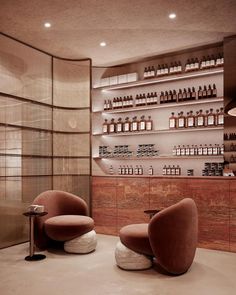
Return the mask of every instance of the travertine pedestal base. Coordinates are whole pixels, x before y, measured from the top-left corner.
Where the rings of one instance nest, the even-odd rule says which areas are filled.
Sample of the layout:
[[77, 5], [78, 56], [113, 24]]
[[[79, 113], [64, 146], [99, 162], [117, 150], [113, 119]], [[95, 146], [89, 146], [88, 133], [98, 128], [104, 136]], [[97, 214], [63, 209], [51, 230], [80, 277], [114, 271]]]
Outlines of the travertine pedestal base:
[[150, 268], [152, 266], [152, 262], [151, 258], [147, 257], [147, 256], [137, 253], [128, 248], [119, 241], [116, 246], [115, 253], [115, 257], [117, 265], [121, 268], [127, 270], [142, 270]]
[[83, 254], [91, 252], [96, 249], [97, 241], [96, 232], [93, 230], [83, 235], [71, 240], [65, 242], [64, 245], [64, 250], [69, 253], [74, 253]]

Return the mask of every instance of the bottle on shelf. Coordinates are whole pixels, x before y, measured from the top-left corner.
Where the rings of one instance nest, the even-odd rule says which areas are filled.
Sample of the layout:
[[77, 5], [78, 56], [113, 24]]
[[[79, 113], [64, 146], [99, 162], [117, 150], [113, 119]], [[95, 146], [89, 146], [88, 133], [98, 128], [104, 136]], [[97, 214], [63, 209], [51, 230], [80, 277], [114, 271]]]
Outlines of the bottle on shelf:
[[205, 69], [206, 67], [206, 58], [204, 55], [201, 61], [200, 69]]
[[222, 108], [219, 109], [221, 110], [217, 109], [216, 112], [216, 125], [219, 126], [223, 126], [224, 124], [224, 109]]
[[191, 71], [190, 70], [190, 59], [187, 59], [187, 61], [185, 65], [185, 72]]
[[121, 164], [118, 169], [118, 175], [121, 175], [122, 173], [122, 169]]
[[205, 117], [202, 112], [202, 110], [200, 110], [195, 117], [195, 126], [198, 127], [204, 127], [205, 125]]
[[170, 117], [169, 120], [169, 129], [176, 129], [177, 125], [177, 120], [174, 114], [174, 112], [172, 112]]
[[129, 168], [128, 173], [129, 175], [133, 175], [133, 169], [132, 164]]
[[110, 165], [109, 170], [109, 174], [112, 175], [114, 174], [114, 170], [112, 165]]
[[194, 87], [192, 87], [191, 96], [191, 100], [196, 100], [196, 92]]
[[134, 169], [134, 174], [137, 175], [139, 174], [139, 169], [137, 164]]
[[168, 102], [172, 102], [173, 100], [173, 95], [171, 89], [168, 94], [167, 100]]
[[177, 121], [177, 128], [185, 128], [185, 116], [184, 116], [182, 111], [178, 114]]
[[155, 77], [155, 69], [153, 65], [150, 70], [150, 77]]
[[139, 131], [145, 131], [146, 129], [146, 122], [144, 114], [142, 117], [141, 115], [141, 118], [139, 122]]
[[206, 68], [210, 68], [210, 61], [211, 59], [209, 55], [208, 55], [206, 59]]
[[162, 66], [158, 65], [156, 73], [156, 76], [161, 76], [162, 75], [161, 71], [161, 67]]
[[198, 148], [198, 152], [196, 153], [200, 156], [203, 155], [203, 147], [201, 143], [200, 146]]
[[182, 71], [182, 66], [180, 60], [178, 63], [178, 73], [181, 73]]
[[166, 169], [166, 175], [171, 175], [171, 166], [169, 164]]
[[181, 156], [185, 156], [185, 145], [183, 145], [180, 150], [180, 154]]
[[184, 88], [182, 96], [182, 100], [185, 101], [187, 100], [187, 93], [186, 88]]
[[168, 75], [169, 73], [169, 69], [167, 64], [165, 64], [164, 67], [164, 75]]
[[145, 80], [148, 76], [148, 69], [149, 68], [145, 67], [143, 77]]
[[178, 96], [178, 102], [182, 102], [183, 100], [183, 96], [182, 89], [179, 89]]
[[110, 135], [111, 133], [115, 133], [116, 131], [116, 124], [114, 118], [112, 118], [110, 123], [109, 126], [109, 131]]
[[177, 165], [175, 175], [181, 175], [181, 167], [180, 169], [179, 165]]
[[195, 127], [195, 116], [193, 115], [193, 111], [189, 111], [191, 112], [187, 113], [186, 122], [186, 127], [189, 128]]
[[148, 116], [148, 120], [146, 120], [146, 129], [147, 131], [151, 131], [153, 128], [153, 119], [152, 121], [151, 116]]
[[202, 97], [203, 99], [207, 98], [207, 89], [206, 85], [204, 85], [202, 93]]
[[143, 168], [141, 164], [138, 169], [138, 175], [143, 175]]
[[150, 93], [147, 93], [146, 103], [147, 105], [151, 105], [151, 97]]
[[162, 170], [162, 174], [165, 175], [167, 174], [167, 168], [165, 164]]
[[137, 116], [133, 117], [131, 124], [131, 131], [134, 132], [138, 131], [138, 125]]
[[105, 118], [102, 128], [104, 134], [108, 134], [109, 132], [109, 126], [107, 118], [106, 120]]
[[212, 89], [210, 83], [207, 90], [207, 97], [210, 98], [212, 97]]
[[201, 86], [199, 86], [198, 93], [198, 99], [202, 99], [203, 97], [203, 91]]
[[198, 58], [195, 58], [194, 63], [194, 70], [199, 70], [199, 62]]
[[214, 68], [215, 66], [215, 59], [214, 55], [211, 55], [210, 62], [210, 67]]
[[189, 148], [189, 154], [190, 156], [194, 156], [196, 153], [195, 154], [195, 149], [194, 145], [190, 145], [192, 146]]
[[171, 168], [171, 175], [176, 175], [176, 168], [174, 164]]
[[207, 152], [208, 155], [213, 155], [213, 148], [212, 144], [209, 144]]
[[192, 88], [188, 87], [186, 100], [189, 101], [187, 100], [192, 100], [192, 96], [191, 89]]
[[212, 94], [212, 98], [213, 96], [214, 98], [217, 97], [217, 91], [216, 86], [217, 85], [213, 84]]
[[153, 167], [151, 165], [148, 170], [148, 175], [153, 175]]
[[209, 113], [207, 113], [206, 118], [206, 126], [214, 126], [215, 124], [215, 114], [213, 113], [213, 109], [211, 108]]
[[172, 155], [175, 156], [177, 155], [177, 148], [178, 147], [174, 146], [172, 151]]
[[122, 118], [118, 118], [118, 122], [116, 124], [116, 132], [118, 133], [123, 132], [123, 127], [122, 129], [123, 125]]
[[177, 95], [176, 90], [173, 90], [172, 97], [172, 102], [177, 102]]
[[168, 91], [165, 91], [164, 96], [164, 103], [168, 103]]
[[178, 145], [176, 151], [176, 156], [180, 156], [181, 154], [181, 149], [180, 145]]
[[127, 117], [126, 116], [125, 121], [123, 124], [123, 132], [130, 132], [131, 131], [130, 126], [131, 125], [129, 119], [129, 117]]
[[165, 102], [164, 99], [164, 93], [165, 92], [161, 91], [160, 96], [160, 104], [163, 104]]

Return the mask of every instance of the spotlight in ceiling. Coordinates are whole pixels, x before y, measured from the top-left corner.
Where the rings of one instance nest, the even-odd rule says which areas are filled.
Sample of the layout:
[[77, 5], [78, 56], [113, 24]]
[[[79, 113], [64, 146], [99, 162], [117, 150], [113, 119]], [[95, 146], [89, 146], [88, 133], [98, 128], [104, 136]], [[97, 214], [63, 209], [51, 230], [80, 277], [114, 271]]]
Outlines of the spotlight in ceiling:
[[231, 116], [236, 116], [236, 99], [232, 99], [225, 107], [225, 113], [226, 113]]
[[47, 22], [45, 23], [44, 24], [45, 29], [46, 28], [50, 28], [51, 27], [51, 23]]
[[176, 18], [176, 14], [174, 13], [170, 13], [169, 16], [170, 19], [175, 19]]
[[102, 47], [105, 47], [106, 45], [106, 41], [105, 43], [104, 41], [100, 43], [101, 48]]

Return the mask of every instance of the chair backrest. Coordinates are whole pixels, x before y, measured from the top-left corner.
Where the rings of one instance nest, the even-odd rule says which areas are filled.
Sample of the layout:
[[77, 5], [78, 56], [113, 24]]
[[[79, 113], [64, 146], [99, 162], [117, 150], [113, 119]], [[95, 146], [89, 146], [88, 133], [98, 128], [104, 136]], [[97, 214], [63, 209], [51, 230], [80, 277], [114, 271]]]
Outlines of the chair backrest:
[[175, 204], [161, 211], [152, 218], [149, 224], [148, 233], [149, 231], [149, 238], [152, 249], [158, 263], [168, 272], [174, 274], [181, 274], [187, 271], [193, 262], [197, 245], [198, 237], [198, 217], [197, 208], [193, 199], [186, 198]]
[[42, 217], [36, 217], [34, 225], [35, 241], [36, 246], [42, 249], [46, 248], [50, 242], [50, 239], [46, 235], [44, 231], [44, 223], [48, 218], [60, 215], [88, 215], [88, 208], [86, 202], [81, 198], [70, 193], [62, 191], [54, 190], [50, 190], [44, 192], [37, 196], [33, 202], [33, 204], [44, 205], [45, 210], [49, 213]]

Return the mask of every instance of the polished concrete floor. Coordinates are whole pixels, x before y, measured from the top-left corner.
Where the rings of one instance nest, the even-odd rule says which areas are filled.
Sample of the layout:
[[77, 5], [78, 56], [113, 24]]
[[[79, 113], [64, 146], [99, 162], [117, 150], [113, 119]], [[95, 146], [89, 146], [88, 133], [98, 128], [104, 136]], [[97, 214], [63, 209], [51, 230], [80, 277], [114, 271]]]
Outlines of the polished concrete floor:
[[236, 294], [236, 254], [232, 253], [202, 249], [198, 249], [196, 255], [195, 260], [191, 268], [186, 274], [176, 277], [163, 275], [154, 269], [143, 271], [123, 271], [116, 266], [114, 256], [114, 251], [118, 238], [112, 236], [98, 235], [98, 245], [96, 251], [90, 254], [84, 255], [67, 254], [60, 250], [48, 251], [44, 251], [47, 256], [45, 260], [34, 262], [28, 262], [23, 259], [28, 253], [28, 243], [15, 246], [0, 250], [0, 294], [3, 295], [63, 295], [86, 295], [104, 295], [108, 294], [115, 295], [137, 295], [141, 294], [150, 295], [168, 295], [172, 294], [179, 295], [231, 295]]

